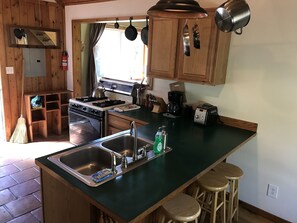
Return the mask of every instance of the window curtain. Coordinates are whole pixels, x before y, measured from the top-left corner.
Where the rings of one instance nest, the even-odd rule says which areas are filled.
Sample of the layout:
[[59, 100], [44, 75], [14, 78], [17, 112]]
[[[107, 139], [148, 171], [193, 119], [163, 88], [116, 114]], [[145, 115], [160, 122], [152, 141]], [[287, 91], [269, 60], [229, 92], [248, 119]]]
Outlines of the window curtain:
[[89, 95], [92, 95], [93, 90], [96, 88], [98, 83], [97, 82], [96, 72], [94, 54], [94, 48], [100, 39], [102, 35], [106, 25], [106, 23], [94, 23], [90, 25], [89, 40], [89, 59], [88, 64], [87, 83], [86, 90]]

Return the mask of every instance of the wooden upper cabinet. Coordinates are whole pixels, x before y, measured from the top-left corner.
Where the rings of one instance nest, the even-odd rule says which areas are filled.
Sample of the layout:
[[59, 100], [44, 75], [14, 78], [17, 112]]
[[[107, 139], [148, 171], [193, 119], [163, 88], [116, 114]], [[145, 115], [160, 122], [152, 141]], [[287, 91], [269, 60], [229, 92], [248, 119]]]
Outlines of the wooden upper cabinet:
[[150, 18], [149, 30], [149, 43], [148, 50], [149, 48], [148, 65], [148, 74], [151, 76], [163, 78], [174, 78], [176, 57], [177, 46], [178, 42], [177, 38], [178, 26], [178, 19], [170, 19]]
[[[152, 77], [199, 83], [211, 85], [216, 85], [225, 83], [226, 72], [231, 34], [229, 33], [224, 33], [218, 30], [214, 21], [214, 9], [210, 9], [208, 10], [209, 17], [202, 19], [162, 19], [150, 18], [150, 34], [148, 68], [148, 75]], [[187, 21], [190, 35], [190, 56], [185, 56], [183, 48], [183, 29]], [[195, 23], [199, 26], [200, 40], [200, 49], [195, 49], [193, 42], [193, 34], [192, 29]]]

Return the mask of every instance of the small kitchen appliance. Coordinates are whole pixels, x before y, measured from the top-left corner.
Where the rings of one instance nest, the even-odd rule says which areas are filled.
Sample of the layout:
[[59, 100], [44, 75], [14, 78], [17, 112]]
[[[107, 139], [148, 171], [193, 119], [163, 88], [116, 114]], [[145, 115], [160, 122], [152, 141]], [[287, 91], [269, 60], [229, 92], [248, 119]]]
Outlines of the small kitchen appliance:
[[169, 92], [168, 93], [168, 99], [167, 112], [173, 115], [174, 115], [178, 116], [182, 114], [183, 102], [183, 92], [177, 91], [171, 91]]
[[210, 104], [204, 103], [206, 104], [198, 105], [195, 111], [194, 118], [194, 122], [203, 125], [208, 125], [213, 124], [217, 122], [218, 115], [218, 111], [217, 107]]

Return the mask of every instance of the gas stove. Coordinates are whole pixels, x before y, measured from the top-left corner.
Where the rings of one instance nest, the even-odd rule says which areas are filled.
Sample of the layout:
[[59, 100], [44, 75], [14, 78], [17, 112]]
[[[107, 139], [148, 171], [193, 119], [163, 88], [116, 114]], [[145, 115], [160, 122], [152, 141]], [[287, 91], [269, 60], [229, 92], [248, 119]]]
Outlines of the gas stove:
[[84, 97], [79, 97], [75, 98], [75, 100], [83, 102], [91, 102], [95, 101], [109, 99], [107, 97], [101, 98], [97, 98], [90, 96], [82, 96]]
[[89, 97], [82, 97], [80, 98], [71, 99], [70, 98], [69, 103], [70, 108], [88, 113], [96, 114], [100, 114], [100, 112], [103, 112], [114, 108], [120, 105], [131, 104], [121, 100], [111, 100], [106, 98], [104, 99], [100, 99]]

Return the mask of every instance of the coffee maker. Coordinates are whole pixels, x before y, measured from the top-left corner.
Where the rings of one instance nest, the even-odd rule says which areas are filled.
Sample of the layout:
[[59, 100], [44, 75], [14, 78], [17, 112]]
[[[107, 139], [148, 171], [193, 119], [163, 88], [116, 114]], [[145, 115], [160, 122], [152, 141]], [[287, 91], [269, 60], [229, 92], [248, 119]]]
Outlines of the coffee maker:
[[172, 91], [168, 92], [168, 99], [167, 112], [173, 115], [180, 116], [182, 114], [183, 102], [183, 92], [177, 91]]

